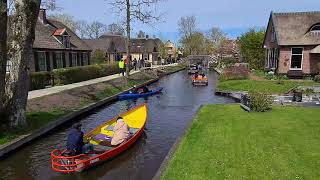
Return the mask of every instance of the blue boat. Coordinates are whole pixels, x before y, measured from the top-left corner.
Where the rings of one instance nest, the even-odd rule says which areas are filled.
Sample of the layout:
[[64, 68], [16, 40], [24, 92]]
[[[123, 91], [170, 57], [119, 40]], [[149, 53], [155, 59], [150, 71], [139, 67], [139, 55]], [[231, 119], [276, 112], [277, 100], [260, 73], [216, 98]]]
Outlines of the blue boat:
[[151, 92], [139, 94], [140, 93], [126, 93], [119, 95], [118, 96], [119, 99], [122, 100], [133, 99], [145, 97], [151, 96], [162, 92], [163, 88], [161, 87], [150, 91]]

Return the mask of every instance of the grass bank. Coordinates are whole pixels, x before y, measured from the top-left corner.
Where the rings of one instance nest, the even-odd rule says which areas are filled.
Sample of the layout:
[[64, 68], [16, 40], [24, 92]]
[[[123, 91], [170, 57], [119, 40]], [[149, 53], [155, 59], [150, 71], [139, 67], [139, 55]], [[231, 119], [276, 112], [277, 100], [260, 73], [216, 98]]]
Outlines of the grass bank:
[[226, 91], [249, 91], [251, 90], [266, 91], [270, 93], [286, 93], [292, 89], [297, 87], [300, 86], [311, 86], [315, 85], [320, 86], [320, 83], [312, 82], [314, 81], [304, 80], [299, 81], [283, 80], [279, 85], [279, 82], [275, 80], [230, 80], [226, 81], [222, 81], [218, 83], [218, 85], [217, 90]]
[[[27, 114], [27, 126], [0, 133], [0, 145], [4, 144], [17, 137], [21, 135], [27, 134], [45, 125], [50, 122], [57, 120], [70, 113], [78, 111], [86, 106], [90, 104], [95, 103], [103, 99], [114, 95], [128, 89], [134, 85], [142, 84], [150, 80], [158, 77], [159, 73], [152, 71], [133, 74], [129, 80], [123, 77], [104, 82], [82, 87], [64, 91], [59, 93], [46, 96], [34, 99], [28, 101]], [[161, 73], [168, 73], [176, 71], [185, 67], [181, 66], [176, 66], [174, 67], [168, 67], [162, 68]]]
[[178, 148], [168, 166], [162, 178], [166, 180], [173, 179], [283, 179], [317, 179], [320, 175], [318, 169], [320, 165], [320, 123], [319, 119], [320, 115], [320, 111], [316, 108], [286, 107], [275, 106], [272, 111], [263, 113], [248, 113], [239, 108], [239, 105], [209, 105], [202, 108]]

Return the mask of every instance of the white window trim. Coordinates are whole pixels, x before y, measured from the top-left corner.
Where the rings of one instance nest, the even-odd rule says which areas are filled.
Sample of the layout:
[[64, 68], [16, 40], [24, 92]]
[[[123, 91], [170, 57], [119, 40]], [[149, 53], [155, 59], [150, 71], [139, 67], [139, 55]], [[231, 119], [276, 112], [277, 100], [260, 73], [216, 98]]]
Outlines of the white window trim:
[[[62, 67], [60, 68], [63, 68], [63, 51], [56, 51], [54, 52], [56, 56], [56, 60], [55, 58], [56, 62], [56, 67], [57, 65], [57, 54], [60, 54], [61, 55], [61, 59]], [[59, 69], [57, 66], [56, 69]]]
[[[78, 55], [77, 54], [79, 53], [75, 52], [70, 53], [72, 54], [72, 58], [71, 56], [72, 60], [71, 58], [72, 67], [75, 67], [79, 66], [78, 63]], [[76, 58], [75, 59], [75, 63], [76, 65], [73, 64], [73, 58], [74, 54]]]
[[[303, 68], [304, 54], [304, 47], [291, 47], [291, 51], [290, 62], [289, 70], [302, 70]], [[301, 64], [301, 68], [291, 68], [292, 58], [293, 55], [301, 55], [301, 54], [293, 54], [292, 52], [293, 48], [301, 48], [302, 50], [302, 56]]]
[[[37, 61], [39, 69], [39, 72], [42, 72], [47, 71], [48, 67], [47, 64], [47, 60], [46, 58], [47, 54], [46, 56], [46, 51], [35, 51], [37, 52], [37, 56], [38, 60]], [[44, 60], [45, 64], [45, 70], [44, 71], [40, 70], [39, 59], [39, 53], [44, 53], [44, 58], [45, 62]]]

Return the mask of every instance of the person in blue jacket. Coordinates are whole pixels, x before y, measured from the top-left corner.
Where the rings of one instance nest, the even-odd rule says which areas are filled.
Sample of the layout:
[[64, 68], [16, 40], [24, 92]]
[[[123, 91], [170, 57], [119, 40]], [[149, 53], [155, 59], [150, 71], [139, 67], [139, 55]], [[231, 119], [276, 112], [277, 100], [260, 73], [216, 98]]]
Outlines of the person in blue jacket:
[[72, 156], [75, 156], [81, 154], [88, 154], [92, 152], [93, 152], [93, 145], [89, 143], [84, 143], [83, 138], [84, 134], [81, 130], [82, 123], [77, 123], [73, 125], [68, 135], [67, 142], [67, 149]]

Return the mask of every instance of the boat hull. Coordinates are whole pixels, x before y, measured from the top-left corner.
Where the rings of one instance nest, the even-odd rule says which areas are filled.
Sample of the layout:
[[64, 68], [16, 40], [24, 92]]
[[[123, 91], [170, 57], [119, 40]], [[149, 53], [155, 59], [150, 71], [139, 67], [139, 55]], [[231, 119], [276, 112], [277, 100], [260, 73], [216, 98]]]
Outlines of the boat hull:
[[[80, 172], [95, 166], [117, 156], [125, 151], [133, 145], [141, 136], [144, 130], [146, 122], [147, 111], [146, 104], [137, 107], [131, 110], [132, 111], [136, 110], [140, 108], [145, 108], [145, 114], [143, 114], [143, 118], [145, 118], [143, 123], [130, 139], [116, 147], [114, 147], [99, 154], [96, 154], [93, 156], [82, 154], [75, 156], [65, 156], [64, 154], [67, 150], [55, 150], [51, 152], [51, 156], [52, 170], [63, 173], [67, 173]], [[112, 124], [115, 120], [115, 118], [101, 125], [95, 129], [85, 135], [85, 138], [96, 134], [98, 130], [107, 125], [108, 126]], [[119, 115], [122, 116], [126, 116], [129, 112]], [[132, 118], [131, 116], [127, 118]]]
[[151, 92], [140, 94], [130, 93], [126, 94], [122, 94], [117, 97], [121, 100], [123, 100], [134, 99], [146, 97], [161, 93], [163, 89], [164, 88], [158, 88], [156, 89], [151, 91]]

